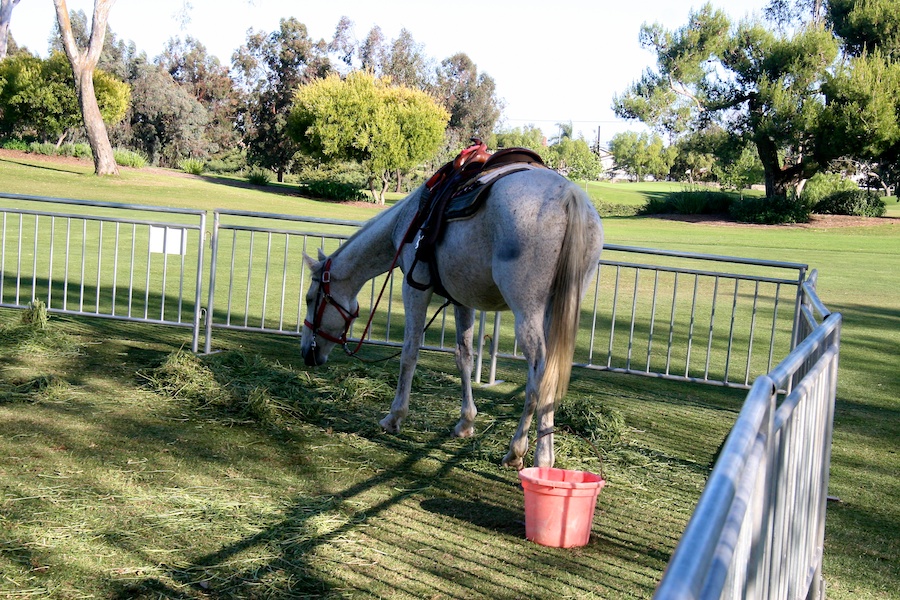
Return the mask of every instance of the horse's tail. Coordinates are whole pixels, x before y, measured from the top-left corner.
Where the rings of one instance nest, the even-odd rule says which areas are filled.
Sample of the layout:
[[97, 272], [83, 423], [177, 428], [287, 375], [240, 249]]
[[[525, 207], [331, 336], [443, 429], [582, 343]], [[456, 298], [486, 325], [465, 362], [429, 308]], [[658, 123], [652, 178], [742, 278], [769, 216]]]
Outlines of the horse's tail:
[[555, 403], [565, 395], [569, 384], [577, 334], [579, 326], [580, 308], [587, 276], [596, 266], [597, 257], [593, 245], [598, 234], [602, 237], [602, 232], [591, 232], [591, 224], [596, 222], [596, 213], [588, 198], [577, 188], [569, 186], [563, 200], [568, 219], [550, 291], [545, 320], [547, 327], [545, 366], [539, 396], [542, 400], [552, 398]]

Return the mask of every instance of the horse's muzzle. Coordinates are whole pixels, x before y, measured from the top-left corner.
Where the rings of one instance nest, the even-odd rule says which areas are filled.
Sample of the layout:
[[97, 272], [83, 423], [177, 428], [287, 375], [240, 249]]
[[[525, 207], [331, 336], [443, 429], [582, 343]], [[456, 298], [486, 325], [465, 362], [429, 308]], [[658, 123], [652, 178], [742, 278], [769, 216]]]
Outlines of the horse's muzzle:
[[307, 366], [321, 366], [327, 362], [327, 356], [320, 356], [315, 347], [305, 350], [302, 354], [304, 361]]

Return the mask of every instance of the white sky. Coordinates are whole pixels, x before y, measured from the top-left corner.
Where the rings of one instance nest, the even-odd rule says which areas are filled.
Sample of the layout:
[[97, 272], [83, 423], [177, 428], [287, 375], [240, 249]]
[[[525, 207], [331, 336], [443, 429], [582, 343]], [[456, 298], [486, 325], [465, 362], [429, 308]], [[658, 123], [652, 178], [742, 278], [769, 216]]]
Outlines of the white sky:
[[[549, 137], [557, 133], [556, 123], [572, 121], [575, 132], [594, 142], [599, 132], [604, 145], [617, 132], [643, 129], [639, 123], [617, 120], [611, 108], [612, 98], [641, 76], [644, 69], [654, 64], [654, 55], [640, 47], [638, 36], [642, 22], [659, 22], [671, 29], [685, 25], [690, 10], [702, 6], [702, 0], [637, 0], [610, 2], [603, 0], [452, 0], [445, 2], [394, 0], [291, 1], [283, 0], [188, 0], [190, 20], [185, 26], [180, 18], [185, 0], [118, 0], [110, 12], [109, 25], [119, 40], [132, 41], [152, 59], [160, 53], [169, 37], [193, 35], [227, 66], [234, 50], [246, 41], [248, 29], [270, 32], [277, 28], [280, 19], [293, 16], [306, 25], [311, 38], [331, 40], [340, 17], [346, 15], [353, 21], [356, 40], [363, 40], [372, 26], [379, 25], [388, 41], [396, 38], [402, 28], [407, 28], [428, 57], [439, 61], [461, 51], [467, 54], [479, 69], [496, 80], [497, 94], [505, 104], [501, 123], [509, 128], [535, 124]], [[49, 39], [56, 19], [52, 0], [24, 0], [13, 10], [10, 30], [17, 43], [45, 57]], [[760, 13], [769, 0], [711, 0], [714, 6], [723, 7], [735, 20]], [[91, 18], [94, 0], [69, 0], [69, 10], [82, 10]]]

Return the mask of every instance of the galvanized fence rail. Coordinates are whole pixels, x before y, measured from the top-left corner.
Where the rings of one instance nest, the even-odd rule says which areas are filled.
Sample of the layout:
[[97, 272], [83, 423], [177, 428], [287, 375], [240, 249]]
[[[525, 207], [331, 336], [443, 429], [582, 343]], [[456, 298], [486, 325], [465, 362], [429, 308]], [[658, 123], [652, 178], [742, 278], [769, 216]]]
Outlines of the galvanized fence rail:
[[654, 597], [661, 600], [740, 598], [769, 599], [824, 599], [822, 563], [834, 409], [842, 316], [828, 311], [815, 292], [815, 270], [802, 287], [800, 344], [768, 374], [757, 378], [752, 387]]
[[26, 308], [35, 300], [43, 301], [50, 313], [83, 315], [192, 328], [192, 350], [198, 349], [201, 314], [201, 294], [204, 277], [204, 235], [206, 228], [206, 211], [157, 207], [0, 193], [0, 307]]

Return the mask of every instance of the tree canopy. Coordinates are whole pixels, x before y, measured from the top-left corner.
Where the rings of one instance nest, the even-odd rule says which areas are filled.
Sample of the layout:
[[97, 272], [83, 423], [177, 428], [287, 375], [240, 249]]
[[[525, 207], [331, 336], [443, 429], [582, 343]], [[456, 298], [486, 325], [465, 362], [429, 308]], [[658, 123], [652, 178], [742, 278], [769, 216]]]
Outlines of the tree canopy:
[[[790, 23], [781, 18], [776, 26], [753, 20], [733, 24], [724, 13], [708, 4], [690, 14], [686, 25], [670, 31], [658, 24], [644, 24], [641, 29], [641, 44], [656, 53], [657, 64], [613, 101], [618, 116], [640, 120], [675, 139], [688, 133], [714, 129], [724, 131], [736, 157], [747, 143], [754, 147], [764, 169], [767, 196], [784, 195], [835, 160], [851, 154], [875, 159], [895, 150], [898, 144], [897, 125], [900, 88], [894, 51], [900, 12], [899, 0], [873, 0], [869, 2], [828, 2], [828, 20], [835, 25], [833, 31], [824, 25], [816, 2], [808, 20]], [[773, 1], [770, 15], [790, 14], [790, 8]]]
[[[71, 68], [66, 57], [57, 51], [47, 59], [41, 59], [26, 53], [15, 54], [0, 62], [0, 136], [39, 140], [52, 139], [59, 143], [83, 124]], [[93, 72], [93, 83], [101, 116], [107, 124], [117, 123], [125, 116], [131, 96], [130, 87], [100, 69]]]
[[288, 133], [304, 150], [325, 159], [358, 161], [364, 165], [369, 173], [370, 189], [377, 202], [383, 204], [391, 173], [399, 169], [408, 169], [433, 156], [441, 144], [444, 130], [450, 115], [424, 92], [396, 85], [362, 72], [352, 72], [345, 80], [335, 75], [297, 88], [287, 127]]
[[295, 89], [324, 76], [331, 71], [326, 55], [324, 42], [314, 42], [309, 36], [305, 25], [293, 17], [281, 20], [278, 29], [269, 33], [249, 31], [246, 44], [237, 50], [233, 57], [233, 67], [238, 76], [238, 85], [247, 96], [247, 102], [239, 121], [249, 160], [254, 164], [274, 170], [280, 182], [291, 166], [298, 148], [297, 143], [286, 134], [285, 128]]

